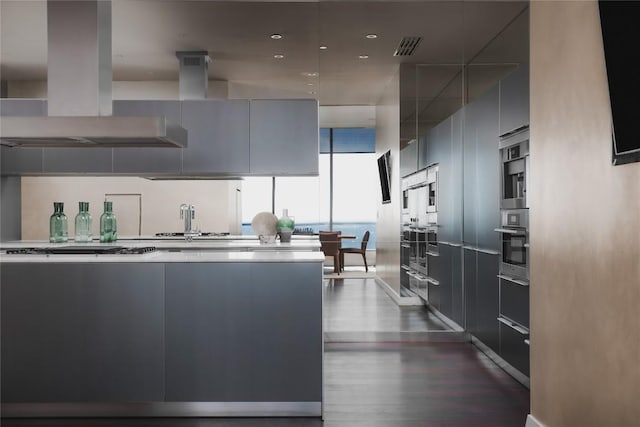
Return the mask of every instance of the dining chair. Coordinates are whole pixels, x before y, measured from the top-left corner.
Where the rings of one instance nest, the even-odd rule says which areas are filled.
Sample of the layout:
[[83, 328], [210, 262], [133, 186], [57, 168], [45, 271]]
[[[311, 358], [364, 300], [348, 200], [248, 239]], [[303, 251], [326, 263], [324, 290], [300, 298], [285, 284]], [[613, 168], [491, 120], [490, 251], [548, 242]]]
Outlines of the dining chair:
[[319, 231], [319, 238], [322, 250], [325, 256], [333, 257], [334, 271], [335, 273], [339, 274], [341, 268], [340, 259], [341, 241], [339, 236], [340, 232]]
[[361, 254], [363, 258], [365, 267], [365, 271], [368, 272], [368, 266], [366, 258], [366, 250], [370, 234], [371, 233], [367, 230], [364, 234], [362, 240], [360, 248], [340, 248], [339, 253], [340, 251], [340, 265], [343, 270], [344, 266], [344, 254]]

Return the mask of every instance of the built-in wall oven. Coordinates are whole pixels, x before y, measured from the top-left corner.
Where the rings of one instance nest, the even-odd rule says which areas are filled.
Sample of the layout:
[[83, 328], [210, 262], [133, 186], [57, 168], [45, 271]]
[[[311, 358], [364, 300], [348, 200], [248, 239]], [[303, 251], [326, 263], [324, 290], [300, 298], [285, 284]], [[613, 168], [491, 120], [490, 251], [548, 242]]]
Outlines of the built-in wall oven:
[[426, 170], [426, 175], [427, 205], [426, 212], [437, 212], [438, 198], [438, 173], [439, 167], [436, 163], [436, 165], [429, 166]]
[[527, 187], [529, 180], [529, 132], [527, 128], [519, 132], [501, 137], [499, 146], [502, 163], [502, 186], [501, 209], [517, 209], [528, 208]]
[[501, 227], [494, 230], [501, 234], [501, 252], [500, 273], [508, 277], [528, 281], [529, 279], [529, 249], [528, 216], [528, 209], [501, 210]]

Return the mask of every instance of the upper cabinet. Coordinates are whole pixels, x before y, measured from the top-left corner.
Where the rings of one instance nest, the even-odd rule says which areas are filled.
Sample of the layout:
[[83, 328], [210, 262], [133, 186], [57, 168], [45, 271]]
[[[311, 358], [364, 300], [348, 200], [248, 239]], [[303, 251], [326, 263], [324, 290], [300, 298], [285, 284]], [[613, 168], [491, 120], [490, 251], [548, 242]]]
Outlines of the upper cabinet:
[[[23, 149], [4, 146], [0, 146], [0, 171], [2, 175], [19, 175], [23, 173], [42, 173], [43, 156], [41, 148]], [[0, 99], [0, 115], [7, 116], [43, 116], [47, 114], [47, 105], [45, 100], [39, 99]]]
[[250, 115], [249, 100], [212, 100], [191, 100], [182, 102], [182, 126], [188, 131], [188, 146], [183, 151], [183, 174], [187, 175], [200, 173], [204, 174], [213, 173], [225, 175], [248, 175], [250, 171], [249, 153], [250, 133]]
[[[188, 132], [187, 148], [128, 147], [124, 148], [13, 148], [2, 146], [0, 175], [42, 174], [76, 174], [196, 177], [205, 176], [222, 177], [257, 176], [317, 176], [319, 172], [319, 147], [318, 102], [310, 99], [238, 100], [204, 99], [200, 100], [122, 100], [113, 102], [113, 114], [117, 116], [164, 116], [169, 122], [181, 124]], [[46, 100], [4, 99], [0, 101], [0, 115], [40, 116], [47, 114]]]
[[[180, 173], [182, 165], [182, 150], [173, 148], [114, 148], [113, 153], [113, 173], [143, 173], [176, 174]], [[163, 116], [170, 122], [177, 124], [181, 123], [181, 102], [176, 100], [120, 100], [113, 102], [113, 115], [118, 116]]]
[[306, 99], [296, 99], [292, 100], [252, 100], [250, 104], [250, 167], [251, 175], [308, 175], [313, 176], [319, 174], [319, 145], [318, 104], [316, 100]]
[[508, 76], [500, 81], [500, 123], [499, 130], [501, 136], [523, 127], [529, 125], [529, 68], [528, 64], [524, 64]]

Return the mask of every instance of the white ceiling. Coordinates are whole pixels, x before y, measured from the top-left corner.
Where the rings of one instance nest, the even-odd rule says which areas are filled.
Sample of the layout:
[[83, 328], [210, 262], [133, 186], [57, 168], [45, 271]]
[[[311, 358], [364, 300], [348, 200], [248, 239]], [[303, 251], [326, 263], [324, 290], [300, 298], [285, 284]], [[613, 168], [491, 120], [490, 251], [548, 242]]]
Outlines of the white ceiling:
[[[462, 90], [450, 84], [459, 67], [434, 67], [435, 64], [487, 63], [494, 64], [526, 62], [528, 57], [527, 17], [521, 13], [529, 7], [527, 1], [362, 1], [248, 2], [242, 1], [112, 0], [113, 80], [178, 80], [178, 65], [175, 52], [186, 50], [207, 50], [212, 60], [209, 69], [209, 79], [226, 81], [250, 96], [253, 88], [258, 93], [268, 93], [275, 97], [317, 97], [322, 105], [375, 105], [385, 85], [397, 71], [401, 63], [431, 64], [420, 80], [421, 94], [403, 93], [404, 102], [415, 104], [415, 98], [428, 105], [439, 93], [454, 92], [459, 106]], [[46, 36], [46, 1], [0, 0], [0, 77], [4, 80], [46, 80], [47, 49]], [[501, 77], [509, 67], [481, 66], [476, 73], [477, 83], [466, 90], [473, 92]], [[412, 57], [393, 57], [394, 50], [403, 36], [422, 36], [423, 40]], [[272, 40], [269, 36], [274, 33], [282, 34], [282, 40]], [[377, 33], [377, 39], [364, 38], [367, 33]], [[275, 53], [283, 54], [285, 59], [273, 59]], [[318, 77], [309, 77], [303, 73], [319, 73]], [[369, 59], [358, 59], [361, 54], [369, 55]], [[319, 50], [320, 44], [326, 45], [328, 50]]]

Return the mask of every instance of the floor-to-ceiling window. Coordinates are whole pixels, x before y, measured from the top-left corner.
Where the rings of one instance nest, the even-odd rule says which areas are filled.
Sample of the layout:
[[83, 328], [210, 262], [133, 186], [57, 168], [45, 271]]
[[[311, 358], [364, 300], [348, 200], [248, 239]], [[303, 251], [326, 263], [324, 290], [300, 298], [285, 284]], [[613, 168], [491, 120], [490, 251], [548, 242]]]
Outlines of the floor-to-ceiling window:
[[375, 153], [375, 130], [368, 128], [322, 128], [320, 132], [319, 177], [262, 177], [246, 178], [243, 183], [243, 234], [253, 234], [251, 227], [251, 219], [259, 212], [266, 211], [281, 216], [284, 208], [288, 209], [289, 215], [295, 217], [296, 227], [299, 231], [340, 230], [344, 234], [356, 235], [357, 239], [343, 241], [343, 247], [356, 246], [360, 244], [360, 240], [366, 229], [371, 233], [368, 248], [375, 248], [376, 238], [377, 192], [379, 186]]

